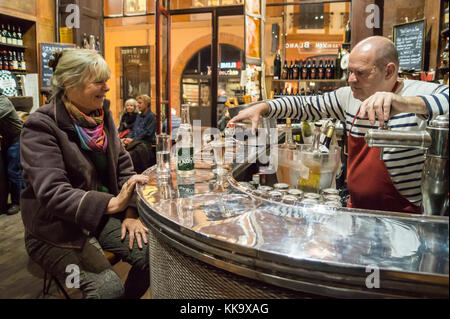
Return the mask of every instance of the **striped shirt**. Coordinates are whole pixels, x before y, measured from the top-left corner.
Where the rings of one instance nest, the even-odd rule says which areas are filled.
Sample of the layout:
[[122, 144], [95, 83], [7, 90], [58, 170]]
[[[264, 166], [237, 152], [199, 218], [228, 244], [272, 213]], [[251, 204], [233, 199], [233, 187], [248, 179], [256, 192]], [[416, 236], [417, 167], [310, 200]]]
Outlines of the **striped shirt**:
[[[315, 96], [290, 96], [268, 101], [269, 109], [267, 117], [274, 118], [294, 118], [300, 120], [317, 120], [327, 118], [335, 118], [346, 123], [346, 127], [350, 128], [357, 112], [362, 102], [354, 98], [350, 87], [344, 87], [334, 91]], [[402, 80], [402, 84], [395, 94], [403, 96], [417, 96], [423, 99], [429, 112], [428, 116], [417, 115], [413, 113], [401, 113], [390, 118], [388, 125], [391, 130], [414, 131], [424, 130], [429, 122], [438, 116], [449, 112], [449, 86], [434, 83], [410, 80]], [[399, 193], [411, 202], [419, 206], [421, 202], [421, 175], [425, 158], [424, 151], [410, 148], [384, 148], [383, 159], [392, 180]], [[367, 119], [356, 118], [354, 125], [349, 134], [355, 137], [363, 137], [369, 129], [376, 129], [380, 126], [377, 121], [373, 127]]]

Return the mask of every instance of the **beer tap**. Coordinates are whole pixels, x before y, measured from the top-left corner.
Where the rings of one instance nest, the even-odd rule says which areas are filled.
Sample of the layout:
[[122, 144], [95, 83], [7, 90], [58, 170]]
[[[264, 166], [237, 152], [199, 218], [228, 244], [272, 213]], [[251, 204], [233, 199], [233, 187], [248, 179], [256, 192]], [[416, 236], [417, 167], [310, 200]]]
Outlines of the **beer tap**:
[[422, 174], [421, 188], [422, 196], [422, 205], [425, 215], [448, 215], [448, 208], [449, 204], [448, 195], [448, 142], [449, 118], [448, 114], [438, 116], [430, 122], [425, 131], [403, 131], [379, 129], [379, 130], [370, 129], [365, 135], [365, 141], [369, 147], [380, 147], [380, 158], [382, 160], [383, 148], [408, 148], [425, 150], [425, 157], [424, 168]]

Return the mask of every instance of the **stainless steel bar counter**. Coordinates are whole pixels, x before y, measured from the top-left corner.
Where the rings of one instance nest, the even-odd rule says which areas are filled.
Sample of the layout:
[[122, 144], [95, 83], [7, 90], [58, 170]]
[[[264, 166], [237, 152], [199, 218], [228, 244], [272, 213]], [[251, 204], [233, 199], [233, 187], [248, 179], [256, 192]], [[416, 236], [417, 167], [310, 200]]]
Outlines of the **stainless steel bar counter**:
[[307, 205], [299, 203], [287, 203], [263, 198], [241, 186], [234, 178], [236, 171], [248, 169], [248, 165], [235, 165], [226, 179], [228, 188], [222, 193], [214, 191], [216, 179], [210, 162], [196, 162], [195, 174], [192, 178], [178, 179], [173, 166], [170, 179], [159, 180], [154, 166], [143, 173], [150, 175], [150, 184], [137, 186], [139, 215], [149, 230], [151, 290], [152, 298], [309, 298], [313, 297], [352, 298], [449, 298], [449, 226], [448, 217], [428, 217], [387, 212], [330, 207], [323, 205]]

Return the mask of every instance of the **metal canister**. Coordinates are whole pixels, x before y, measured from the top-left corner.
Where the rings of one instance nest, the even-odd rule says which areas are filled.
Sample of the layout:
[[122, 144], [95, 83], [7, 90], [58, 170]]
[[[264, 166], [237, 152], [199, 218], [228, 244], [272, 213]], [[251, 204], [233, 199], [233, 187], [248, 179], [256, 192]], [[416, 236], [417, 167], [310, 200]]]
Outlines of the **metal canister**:
[[247, 182], [239, 182], [238, 184], [245, 188], [250, 189], [253, 187]]
[[326, 201], [324, 204], [328, 206], [335, 207], [342, 207], [341, 203], [339, 202], [341, 201]]
[[260, 184], [260, 175], [258, 174], [253, 174], [252, 177], [252, 181], [258, 183], [256, 184]]
[[282, 198], [283, 201], [299, 201], [299, 200], [296, 196], [290, 195], [284, 195]]
[[308, 193], [304, 193], [304, 198], [307, 199], [313, 199], [319, 202], [321, 198], [321, 195], [320, 194], [307, 192]]
[[259, 187], [259, 190], [263, 192], [268, 193], [272, 191], [273, 191], [273, 187], [269, 186], [268, 186], [263, 185]]
[[301, 202], [301, 203], [306, 204], [317, 204], [319, 203], [318, 200], [310, 198], [304, 198]]
[[267, 194], [273, 198], [277, 199], [281, 199], [283, 195], [282, 194], [281, 192], [277, 191], [271, 191]]
[[326, 188], [321, 191], [321, 193], [323, 196], [332, 195], [339, 195], [339, 191], [337, 189], [333, 188]]
[[302, 190], [296, 189], [289, 189], [288, 191], [288, 195], [291, 195], [297, 197], [298, 199], [302, 199], [303, 197], [304, 192]]
[[249, 182], [249, 183], [253, 189], [258, 189], [259, 185], [260, 184], [256, 182], [252, 180], [252, 181]]
[[287, 194], [287, 192], [289, 188], [289, 184], [283, 183], [277, 183], [273, 185], [275, 190], [283, 192], [285, 194]]
[[341, 201], [341, 197], [338, 195], [324, 195], [323, 197], [324, 201], [336, 201], [340, 202]]

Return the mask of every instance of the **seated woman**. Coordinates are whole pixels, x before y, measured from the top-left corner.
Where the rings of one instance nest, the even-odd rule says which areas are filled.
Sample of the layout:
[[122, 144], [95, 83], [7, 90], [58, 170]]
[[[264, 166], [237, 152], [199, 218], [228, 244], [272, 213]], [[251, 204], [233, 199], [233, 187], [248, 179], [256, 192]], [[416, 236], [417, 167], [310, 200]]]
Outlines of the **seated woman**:
[[122, 116], [120, 120], [120, 124], [118, 130], [120, 139], [121, 138], [125, 138], [130, 132], [133, 127], [134, 124], [138, 113], [137, 112], [137, 102], [136, 100], [131, 98], [132, 99], [128, 99], [125, 103], [125, 111]]
[[136, 173], [141, 173], [146, 169], [156, 163], [156, 157], [155, 150], [153, 146], [156, 138], [156, 117], [150, 108], [151, 102], [151, 98], [147, 95], [141, 95], [136, 98], [138, 105], [139, 113], [133, 128], [126, 138], [122, 139], [122, 142], [125, 146], [127, 151], [130, 153]]
[[[21, 196], [21, 209], [25, 232], [25, 247], [31, 258], [67, 286], [81, 288], [84, 298], [140, 298], [149, 288], [149, 259], [146, 234], [148, 230], [138, 218], [134, 193], [135, 184], [149, 180], [146, 176], [135, 174], [130, 157], [121, 144], [105, 94], [109, 89], [107, 82], [111, 74], [110, 70], [102, 56], [95, 51], [84, 49], [67, 49], [56, 53], [53, 62], [54, 73], [51, 80], [52, 98], [49, 104], [42, 106], [28, 118], [24, 125], [21, 137], [21, 158], [26, 186]], [[104, 255], [103, 249], [113, 253], [132, 265], [124, 286]]]

